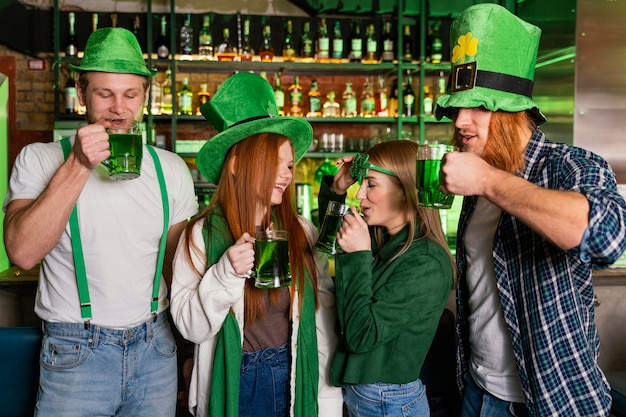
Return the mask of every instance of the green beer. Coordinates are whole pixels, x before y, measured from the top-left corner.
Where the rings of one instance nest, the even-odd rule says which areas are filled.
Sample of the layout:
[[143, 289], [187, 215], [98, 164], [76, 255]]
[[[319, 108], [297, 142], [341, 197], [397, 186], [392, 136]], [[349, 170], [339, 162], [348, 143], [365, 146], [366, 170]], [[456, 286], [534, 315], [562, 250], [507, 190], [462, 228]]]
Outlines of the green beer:
[[440, 178], [441, 160], [423, 159], [416, 161], [416, 185], [418, 192], [418, 202], [420, 206], [441, 209], [446, 209], [451, 207], [454, 199], [454, 194], [450, 194], [444, 193], [439, 190], [440, 182]]
[[109, 169], [110, 177], [117, 180], [125, 180], [137, 178], [140, 174], [143, 147], [142, 142], [142, 137], [140, 133], [135, 134], [131, 133], [109, 133], [109, 139], [111, 155], [104, 163]]
[[255, 286], [258, 288], [279, 288], [291, 285], [291, 275], [290, 270], [288, 241], [286, 232], [273, 231], [272, 235], [266, 234], [264, 238], [257, 237], [255, 245]]
[[316, 249], [331, 255], [337, 254], [336, 241], [336, 235], [341, 225], [343, 218], [343, 214], [328, 213], [324, 219], [316, 245]]

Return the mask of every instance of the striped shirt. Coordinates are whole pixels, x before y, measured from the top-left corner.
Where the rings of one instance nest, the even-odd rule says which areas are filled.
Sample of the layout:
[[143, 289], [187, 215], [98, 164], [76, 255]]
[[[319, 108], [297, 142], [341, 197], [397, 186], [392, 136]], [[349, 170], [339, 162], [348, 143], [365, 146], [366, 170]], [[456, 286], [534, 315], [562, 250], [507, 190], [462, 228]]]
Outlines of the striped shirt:
[[[498, 289], [507, 327], [511, 335], [516, 364], [519, 371], [527, 406], [531, 416], [605, 416], [609, 414], [611, 399], [609, 386], [598, 364], [599, 338], [594, 319], [592, 269], [606, 268], [617, 260], [626, 247], [626, 204], [618, 192], [614, 174], [604, 159], [584, 149], [550, 142], [538, 128], [526, 148], [526, 165], [521, 177], [536, 185], [551, 189], [576, 191], [586, 196], [590, 205], [589, 224], [579, 247], [564, 251], [545, 240], [510, 214], [503, 212], [494, 237], [493, 253]], [[459, 337], [458, 360], [458, 384], [463, 389], [463, 375], [467, 372], [470, 353], [468, 321], [468, 289], [465, 277], [467, 266], [463, 241], [467, 225], [475, 209], [477, 196], [464, 198], [457, 236], [457, 259], [459, 283], [457, 291], [457, 329]]]

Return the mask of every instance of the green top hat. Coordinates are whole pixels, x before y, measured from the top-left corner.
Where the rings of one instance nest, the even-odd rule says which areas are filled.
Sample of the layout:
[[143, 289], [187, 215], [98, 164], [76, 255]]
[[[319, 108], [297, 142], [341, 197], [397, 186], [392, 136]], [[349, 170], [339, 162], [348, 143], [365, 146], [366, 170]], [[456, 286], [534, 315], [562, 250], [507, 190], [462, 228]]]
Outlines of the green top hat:
[[227, 152], [231, 146], [255, 134], [262, 133], [274, 133], [288, 137], [294, 145], [296, 163], [302, 158], [310, 146], [313, 133], [311, 125], [301, 118], [282, 116], [278, 116], [278, 111], [271, 85], [263, 77], [247, 72], [233, 74], [224, 82], [211, 99], [201, 107], [201, 112], [219, 132], [202, 147], [197, 156], [196, 161], [199, 171], [209, 182], [216, 184], [219, 180]]
[[120, 73], [127, 73], [148, 76], [152, 76], [156, 75], [157, 71], [149, 70], [146, 65], [144, 60], [142, 51], [134, 34], [126, 29], [122, 28], [102, 28], [93, 32], [88, 38], [80, 65], [69, 64], [70, 68], [79, 71], [90, 71]]
[[435, 114], [437, 118], [450, 117], [454, 108], [470, 108], [483, 107], [491, 111], [503, 110], [509, 112], [527, 111], [539, 126], [546, 121], [532, 98], [533, 81], [541, 29], [522, 20], [500, 5], [486, 3], [470, 6], [459, 15], [452, 24], [450, 37], [452, 69], [447, 94], [438, 99]]

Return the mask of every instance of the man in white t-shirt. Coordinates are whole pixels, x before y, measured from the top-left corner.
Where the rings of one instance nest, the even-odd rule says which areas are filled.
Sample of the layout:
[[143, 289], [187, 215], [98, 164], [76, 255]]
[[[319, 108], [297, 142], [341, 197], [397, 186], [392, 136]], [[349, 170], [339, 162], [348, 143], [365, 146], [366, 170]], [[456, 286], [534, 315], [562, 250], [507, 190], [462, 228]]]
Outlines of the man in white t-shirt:
[[29, 269], [42, 262], [35, 309], [43, 324], [40, 383], [35, 415], [72, 417], [92, 415], [170, 417], [175, 414], [177, 386], [176, 344], [168, 322], [168, 288], [171, 281], [171, 260], [179, 237], [187, 221], [197, 210], [192, 177], [184, 161], [173, 153], [144, 145], [140, 177], [124, 181], [112, 180], [102, 162], [110, 156], [107, 128], [131, 125], [141, 119], [153, 71], [147, 68], [134, 34], [123, 28], [102, 28], [90, 35], [80, 65], [69, 65], [79, 73], [78, 94], [80, 103], [86, 106], [88, 125], [79, 128], [75, 135], [60, 142], [31, 144], [22, 149], [15, 162], [3, 208], [5, 212], [5, 245], [11, 261], [20, 268]]

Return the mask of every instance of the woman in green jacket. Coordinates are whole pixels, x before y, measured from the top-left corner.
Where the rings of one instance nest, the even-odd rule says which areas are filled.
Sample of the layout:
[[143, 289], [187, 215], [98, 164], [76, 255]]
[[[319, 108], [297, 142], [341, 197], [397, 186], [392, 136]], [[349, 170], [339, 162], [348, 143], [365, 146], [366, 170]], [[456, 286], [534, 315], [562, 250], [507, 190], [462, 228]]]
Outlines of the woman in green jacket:
[[331, 380], [334, 385], [343, 387], [343, 396], [351, 416], [429, 416], [429, 409], [424, 386], [419, 378], [421, 368], [435, 333], [446, 301], [452, 288], [454, 263], [441, 228], [438, 211], [432, 209], [418, 208], [415, 181], [416, 142], [400, 140], [376, 144], [363, 155], [344, 157], [337, 162], [342, 165], [335, 177], [325, 177], [320, 192], [320, 213], [324, 213], [329, 200], [344, 201], [348, 187], [358, 181], [360, 185], [356, 196], [360, 201], [361, 217], [354, 206], [345, 217], [336, 240], [342, 250], [336, 256], [336, 298], [341, 339], [331, 365]]

